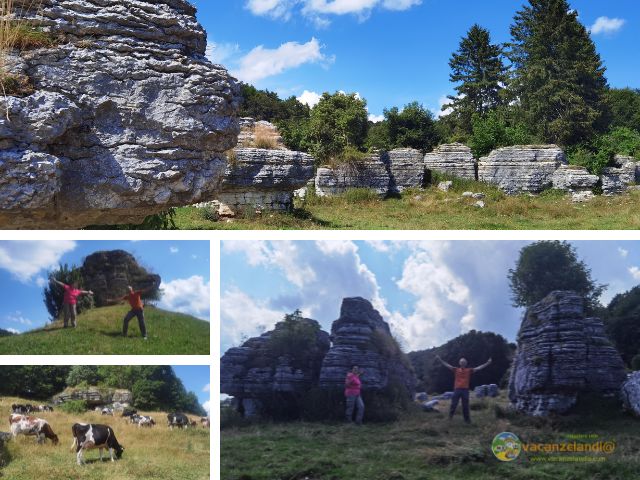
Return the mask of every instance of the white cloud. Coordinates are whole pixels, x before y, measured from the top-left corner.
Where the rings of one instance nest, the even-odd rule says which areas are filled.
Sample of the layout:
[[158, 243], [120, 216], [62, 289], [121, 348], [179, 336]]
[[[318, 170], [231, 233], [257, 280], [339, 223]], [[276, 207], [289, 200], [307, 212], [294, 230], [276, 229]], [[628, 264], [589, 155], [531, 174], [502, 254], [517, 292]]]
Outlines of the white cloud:
[[169, 249], [171, 254], [175, 254], [179, 252], [179, 248], [174, 246], [171, 246]]
[[305, 90], [301, 95], [297, 97], [297, 100], [302, 103], [309, 106], [311, 108], [315, 107], [319, 102], [322, 96], [316, 92]]
[[29, 326], [33, 324], [33, 322], [29, 319], [25, 317], [24, 316], [21, 311], [16, 311], [16, 312], [6, 315], [5, 319], [10, 322], [17, 323], [23, 325]]
[[160, 287], [163, 293], [159, 306], [168, 310], [189, 314], [207, 321], [210, 320], [209, 314], [210, 306], [210, 283], [205, 281], [202, 276], [196, 275], [186, 279], [178, 279], [167, 282], [163, 282]]
[[454, 111], [451, 107], [448, 107], [443, 110], [443, 107], [450, 105], [452, 101], [445, 94], [439, 98], [438, 102], [438, 106], [437, 110], [433, 111], [435, 117], [438, 118], [448, 115]]
[[237, 68], [232, 71], [233, 75], [244, 82], [253, 83], [282, 73], [287, 70], [299, 67], [305, 64], [314, 64], [318, 63], [327, 64], [332, 62], [333, 58], [328, 57], [322, 53], [322, 46], [316, 38], [312, 38], [309, 42], [303, 44], [296, 42], [287, 42], [274, 49], [266, 48], [260, 44], [239, 60]]
[[351, 15], [355, 15], [362, 21], [367, 19], [375, 8], [392, 11], [404, 11], [421, 4], [423, 0], [247, 0], [246, 6], [254, 15], [265, 16], [278, 19], [289, 20], [297, 11], [310, 20], [318, 27], [325, 27], [330, 23], [329, 16]]
[[0, 268], [8, 271], [14, 275], [19, 281], [26, 283], [39, 273], [43, 271], [50, 270], [58, 265], [62, 256], [66, 253], [75, 249], [76, 245], [75, 241], [0, 241]]
[[210, 392], [210, 385], [209, 383], [205, 385], [202, 390], [204, 392]]
[[621, 247], [618, 247], [618, 251], [621, 257], [625, 258], [628, 256], [629, 252], [629, 251]]
[[640, 268], [636, 266], [633, 266], [628, 269], [628, 270], [634, 279], [639, 280], [640, 280]]
[[370, 114], [369, 113], [368, 120], [374, 123], [379, 123], [383, 121], [384, 121], [384, 115], [380, 115]]
[[206, 400], [202, 405], [203, 408], [209, 415], [210, 411], [210, 400]]
[[41, 288], [47, 285], [48, 281], [42, 276], [38, 276], [35, 280], [36, 285]]
[[21, 331], [14, 328], [6, 328], [5, 330], [14, 334], [18, 335], [22, 333]]
[[221, 43], [209, 42], [207, 45], [206, 56], [212, 62], [216, 64], [222, 64], [235, 57], [240, 54], [240, 47], [238, 44], [228, 43]]
[[612, 34], [620, 30], [625, 24], [626, 20], [618, 18], [611, 18], [604, 16], [600, 16], [602, 17], [597, 18], [594, 24], [590, 28], [590, 30], [593, 35], [604, 34]]

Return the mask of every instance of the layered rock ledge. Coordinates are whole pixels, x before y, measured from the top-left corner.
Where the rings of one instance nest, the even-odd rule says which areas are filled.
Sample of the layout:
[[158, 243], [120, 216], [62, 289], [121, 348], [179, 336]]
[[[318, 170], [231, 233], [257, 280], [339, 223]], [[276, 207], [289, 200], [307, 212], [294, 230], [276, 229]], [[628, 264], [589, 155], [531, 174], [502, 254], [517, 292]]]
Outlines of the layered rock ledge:
[[470, 148], [460, 143], [446, 144], [438, 146], [432, 153], [427, 153], [424, 157], [424, 165], [431, 176], [435, 172], [453, 176], [464, 179], [473, 180], [477, 180], [477, 163]]
[[[0, 116], [0, 228], [79, 228], [94, 224], [139, 223], [147, 216], [175, 206], [188, 205], [216, 198], [226, 163], [223, 153], [236, 145], [238, 130], [239, 89], [222, 66], [212, 64], [205, 58], [206, 34], [195, 18], [195, 8], [185, 0], [135, 0], [124, 2], [113, 0], [44, 0], [40, 9], [28, 19], [60, 43], [51, 47], [13, 53], [7, 58], [11, 73], [27, 76], [36, 92], [23, 98], [11, 97], [0, 99], [0, 110], [9, 114]], [[29, 5], [26, 0], [17, 5]]]

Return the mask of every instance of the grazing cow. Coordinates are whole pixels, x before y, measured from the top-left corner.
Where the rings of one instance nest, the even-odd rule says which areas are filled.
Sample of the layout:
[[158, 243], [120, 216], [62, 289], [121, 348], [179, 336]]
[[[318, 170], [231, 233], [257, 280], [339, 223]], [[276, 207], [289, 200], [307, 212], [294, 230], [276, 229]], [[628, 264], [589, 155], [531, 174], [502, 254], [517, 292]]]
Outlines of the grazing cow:
[[121, 416], [124, 417], [130, 417], [137, 414], [137, 410], [130, 408], [125, 408], [122, 412]]
[[194, 428], [198, 427], [197, 426], [197, 422], [193, 420], [190, 420], [189, 425]]
[[137, 423], [139, 428], [143, 427], [147, 427], [150, 428], [154, 426], [155, 426], [156, 422], [155, 421], [152, 417], [148, 416], [139, 416]]
[[49, 424], [46, 420], [30, 416], [18, 414], [12, 414], [10, 420], [11, 434], [15, 439], [19, 433], [26, 436], [36, 436], [39, 444], [44, 443], [48, 438], [52, 441], [54, 445], [58, 444], [59, 440]]
[[204, 429], [205, 428], [210, 428], [210, 418], [208, 417], [201, 417], [200, 421]]
[[179, 413], [172, 413], [167, 415], [169, 428], [171, 429], [175, 426], [179, 428], [185, 428], [189, 426], [190, 422], [187, 416], [183, 414]]
[[78, 465], [82, 465], [84, 451], [96, 448], [98, 448], [100, 453], [100, 461], [103, 460], [102, 452], [105, 448], [109, 450], [111, 461], [114, 462], [114, 450], [116, 459], [121, 459], [124, 448], [119, 444], [111, 427], [105, 425], [95, 424], [79, 424], [77, 423], [72, 426], [72, 432], [74, 439], [71, 449], [76, 449], [76, 456]]
[[12, 407], [12, 413], [15, 414], [21, 414], [25, 415], [29, 413], [30, 413], [29, 409], [27, 405], [17, 404], [13, 404]]
[[39, 405], [36, 409], [40, 412], [54, 412], [53, 407], [52, 407], [48, 405]]
[[102, 409], [101, 412], [102, 415], [108, 415], [113, 416], [114, 414], [114, 412], [112, 408], [111, 408], [106, 407]]

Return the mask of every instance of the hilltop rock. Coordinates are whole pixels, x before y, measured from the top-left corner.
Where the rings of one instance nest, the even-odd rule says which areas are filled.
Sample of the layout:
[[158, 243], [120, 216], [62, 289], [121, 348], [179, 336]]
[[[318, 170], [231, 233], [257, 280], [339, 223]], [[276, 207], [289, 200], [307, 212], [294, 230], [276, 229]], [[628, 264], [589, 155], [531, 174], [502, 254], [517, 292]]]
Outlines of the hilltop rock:
[[53, 397], [53, 403], [57, 405], [63, 403], [80, 400], [85, 401], [90, 408], [111, 404], [115, 402], [123, 404], [131, 404], [133, 401], [133, 395], [131, 391], [122, 389], [114, 389], [93, 387], [89, 387], [85, 389], [69, 388]]
[[592, 191], [599, 181], [599, 177], [588, 172], [586, 168], [566, 165], [561, 165], [552, 176], [552, 184], [553, 188], [565, 191], [572, 195], [573, 200], [577, 202], [593, 197]]
[[389, 193], [391, 179], [387, 167], [380, 154], [370, 154], [364, 160], [344, 163], [332, 168], [326, 167], [318, 168], [315, 180], [315, 188], [317, 196], [336, 196], [342, 194], [350, 189], [354, 189], [361, 188], [374, 190], [380, 197], [384, 197]]
[[620, 356], [607, 338], [600, 318], [586, 317], [584, 299], [572, 291], [554, 291], [538, 303], [527, 309], [517, 339], [517, 349], [511, 369], [509, 388], [509, 399], [516, 409], [529, 415], [545, 416], [551, 413], [566, 413], [576, 404], [580, 395], [585, 393], [608, 394], [617, 394], [625, 377], [624, 365]]
[[383, 389], [396, 382], [404, 386], [411, 396], [415, 390], [416, 378], [410, 363], [399, 349], [391, 336], [390, 328], [378, 311], [374, 309], [370, 302], [362, 298], [344, 298], [339, 318], [333, 322], [331, 332], [331, 348], [324, 359], [320, 373], [319, 386], [329, 388], [343, 388], [346, 374], [355, 364], [365, 371], [362, 377], [364, 391], [369, 390]]
[[506, 147], [492, 151], [487, 157], [482, 157], [478, 163], [478, 180], [494, 184], [510, 195], [521, 193], [529, 193], [536, 194], [541, 192], [545, 189], [552, 186], [554, 173], [562, 165], [567, 163], [564, 152], [557, 145], [529, 145]]
[[247, 207], [256, 210], [278, 210], [283, 211], [290, 210], [293, 205], [294, 191], [304, 187], [314, 174], [314, 158], [308, 154], [287, 150], [272, 150], [249, 148], [241, 148], [234, 151], [227, 167], [222, 185], [221, 192], [217, 198], [217, 205], [220, 213], [227, 211], [233, 214], [242, 213]]
[[383, 154], [383, 162], [387, 164], [390, 176], [390, 183], [389, 187], [390, 193], [401, 193], [408, 188], [421, 188], [425, 186], [425, 168], [423, 158], [421, 152], [414, 149], [406, 148], [404, 149], [395, 149]]
[[621, 388], [621, 395], [625, 409], [631, 412], [636, 416], [640, 416], [640, 371], [636, 371], [629, 375], [629, 377], [623, 384]]
[[[205, 56], [206, 34], [195, 18], [195, 8], [185, 0], [136, 0], [130, 3], [111, 0], [44, 0], [38, 12], [27, 15], [27, 20], [60, 42], [52, 47], [10, 54], [6, 63], [10, 72], [28, 77], [36, 92], [23, 98], [14, 97], [0, 98], [0, 223], [3, 228], [79, 228], [94, 224], [140, 223], [145, 217], [173, 207], [215, 199], [225, 167], [224, 152], [236, 146], [238, 127], [239, 88], [223, 67], [210, 63]], [[18, 0], [17, 7], [30, 4], [25, 0]]]
[[160, 276], [149, 272], [137, 262], [134, 256], [125, 251], [119, 250], [97, 252], [87, 256], [80, 270], [84, 281], [84, 288], [94, 292], [94, 302], [98, 308], [109, 304], [108, 299], [117, 299], [127, 294], [127, 287], [130, 285], [136, 289], [140, 289], [152, 287], [159, 288], [161, 281]]
[[314, 385], [317, 381], [322, 361], [330, 345], [328, 333], [321, 330], [317, 321], [310, 319], [300, 320], [308, 326], [317, 330], [314, 352], [306, 365], [292, 365], [292, 359], [286, 356], [278, 356], [270, 346], [272, 336], [285, 328], [284, 322], [279, 322], [274, 329], [244, 342], [241, 347], [230, 348], [221, 358], [220, 374], [221, 392], [235, 397], [236, 407], [247, 417], [263, 413], [268, 414], [268, 403], [273, 400], [273, 395], [277, 394], [282, 402], [291, 401], [293, 395], [303, 393]]
[[437, 147], [433, 152], [429, 153], [424, 156], [424, 164], [427, 170], [431, 174], [436, 172], [453, 176], [464, 179], [476, 180], [476, 162], [470, 148], [460, 143], [453, 144], [444, 144]]
[[601, 175], [603, 195], [613, 195], [625, 193], [630, 186], [638, 181], [638, 162], [632, 157], [627, 157], [619, 155], [615, 157], [615, 166], [604, 168]]

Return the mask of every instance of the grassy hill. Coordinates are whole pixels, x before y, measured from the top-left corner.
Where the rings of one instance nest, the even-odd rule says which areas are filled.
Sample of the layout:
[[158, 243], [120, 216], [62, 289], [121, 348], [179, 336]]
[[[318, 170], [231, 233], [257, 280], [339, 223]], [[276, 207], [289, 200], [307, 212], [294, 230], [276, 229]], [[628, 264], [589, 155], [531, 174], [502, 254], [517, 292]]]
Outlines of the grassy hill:
[[24, 333], [20, 335], [0, 338], [0, 354], [40, 355], [73, 354], [162, 354], [166, 355], [189, 354], [208, 355], [210, 351], [210, 327], [209, 323], [188, 315], [166, 311], [149, 306], [145, 308], [145, 321], [148, 333], [147, 342], [141, 338], [136, 318], [129, 323], [129, 338], [123, 338], [121, 331], [123, 318], [129, 307], [120, 305], [93, 309], [78, 316], [78, 327], [63, 329], [61, 320], [48, 325], [44, 328]]
[[[266, 212], [260, 215], [248, 215], [230, 220], [214, 221], [207, 220], [202, 209], [191, 207], [177, 209], [176, 226], [180, 229], [230, 229], [237, 230], [298, 229], [303, 230], [326, 229], [379, 230], [405, 229], [410, 230], [496, 230], [500, 229], [521, 230], [589, 230], [593, 229], [612, 230], [640, 229], [640, 191], [632, 191], [625, 195], [610, 197], [599, 196], [587, 203], [575, 204], [561, 192], [549, 191], [535, 197], [525, 195], [507, 196], [492, 185], [455, 179], [453, 187], [448, 193], [433, 187], [405, 192], [401, 197], [381, 200], [368, 192], [355, 190], [334, 198], [313, 198], [305, 202], [297, 201], [294, 213]], [[460, 196], [465, 191], [486, 193], [485, 208], [479, 208], [473, 205], [477, 200]]]
[[[55, 447], [48, 440], [45, 445], [38, 445], [34, 437], [19, 436], [16, 441], [9, 441], [3, 457], [6, 465], [0, 469], [0, 477], [13, 480], [53, 479], [64, 480], [154, 480], [161, 479], [184, 480], [204, 480], [210, 478], [210, 431], [199, 426], [195, 429], [169, 431], [166, 422], [166, 412], [139, 412], [143, 414], [153, 416], [158, 424], [150, 429], [129, 425], [120, 417], [103, 416], [98, 413], [71, 414], [55, 411], [34, 414], [48, 421], [61, 442]], [[86, 465], [80, 467], [76, 463], [75, 452], [69, 451], [73, 441], [71, 426], [75, 423], [101, 423], [112, 427], [120, 444], [125, 448], [122, 459], [113, 464], [109, 461], [100, 462], [98, 449], [86, 452], [84, 456]], [[37, 403], [18, 398], [2, 397], [0, 401], [0, 411], [8, 417], [11, 403]], [[7, 424], [3, 422], [3, 430], [8, 429]]]
[[[350, 425], [297, 422], [276, 424], [263, 423], [224, 427], [221, 432], [221, 480], [271, 480], [300, 479], [327, 480], [363, 479], [372, 480], [430, 480], [434, 479], [469, 480], [492, 480], [496, 479], [519, 480], [580, 480], [584, 479], [613, 480], [637, 478], [640, 470], [640, 447], [637, 442], [640, 420], [621, 414], [618, 401], [604, 402], [567, 416], [546, 419], [525, 417], [506, 411], [506, 398], [472, 400], [472, 425], [463, 424], [460, 410], [451, 422], [447, 417], [449, 402], [442, 402], [438, 413], [427, 413], [417, 410], [406, 414], [398, 422], [387, 424], [366, 424], [360, 427]], [[575, 441], [570, 435], [597, 434], [598, 439], [576, 440], [581, 442], [614, 441], [617, 449], [610, 455], [597, 455], [596, 459], [607, 457], [604, 461], [589, 462], [563, 461], [557, 457], [577, 455], [556, 453], [550, 462], [536, 462], [533, 454], [522, 452], [517, 460], [503, 463], [496, 459], [490, 449], [494, 436], [504, 431], [515, 433], [524, 443]]]

